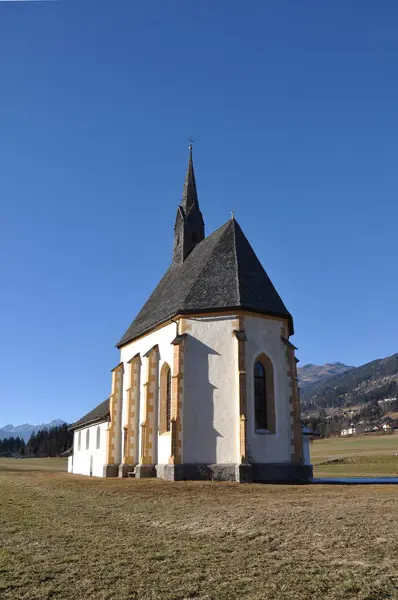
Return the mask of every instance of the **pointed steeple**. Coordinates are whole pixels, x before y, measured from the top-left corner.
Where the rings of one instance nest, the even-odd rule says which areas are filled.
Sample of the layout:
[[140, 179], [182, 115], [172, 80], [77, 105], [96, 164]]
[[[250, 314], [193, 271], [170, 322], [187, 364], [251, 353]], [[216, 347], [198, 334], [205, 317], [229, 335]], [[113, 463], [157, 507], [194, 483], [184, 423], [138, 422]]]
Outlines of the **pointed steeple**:
[[173, 265], [181, 264], [191, 252], [196, 245], [205, 238], [204, 221], [199, 206], [194, 171], [192, 153], [192, 147], [190, 144], [188, 165], [183, 190], [182, 200], [177, 210], [177, 215], [174, 230], [173, 261]]
[[191, 209], [195, 206], [199, 208], [197, 192], [194, 172], [192, 152], [192, 144], [189, 147], [189, 158], [187, 171], [185, 180], [183, 190], [181, 205], [184, 210], [185, 214], [188, 214]]

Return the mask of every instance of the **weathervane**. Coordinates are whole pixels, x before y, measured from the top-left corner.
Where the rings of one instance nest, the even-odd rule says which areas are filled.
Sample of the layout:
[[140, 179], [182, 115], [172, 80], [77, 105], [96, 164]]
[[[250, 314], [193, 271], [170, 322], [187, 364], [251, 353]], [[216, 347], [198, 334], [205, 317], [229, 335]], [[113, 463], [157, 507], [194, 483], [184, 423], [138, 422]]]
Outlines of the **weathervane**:
[[188, 139], [189, 143], [190, 141], [189, 149], [192, 150], [192, 143], [194, 143], [194, 140], [189, 138]]

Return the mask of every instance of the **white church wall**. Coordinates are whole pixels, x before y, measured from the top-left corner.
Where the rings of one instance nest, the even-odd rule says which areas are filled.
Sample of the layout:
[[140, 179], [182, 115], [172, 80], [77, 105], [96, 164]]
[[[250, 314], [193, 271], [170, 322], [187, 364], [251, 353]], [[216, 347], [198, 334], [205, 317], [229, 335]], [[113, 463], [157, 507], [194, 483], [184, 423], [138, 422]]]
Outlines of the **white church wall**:
[[[291, 430], [289, 397], [290, 391], [288, 386], [287, 369], [286, 347], [281, 338], [281, 329], [283, 321], [252, 316], [245, 316], [244, 327], [247, 336], [246, 347], [247, 398], [247, 435], [248, 453], [253, 462], [266, 463], [282, 463], [291, 461]], [[276, 428], [275, 434], [267, 433], [256, 433], [255, 429], [254, 408], [254, 366], [256, 359], [261, 353], [265, 353], [271, 360], [274, 371], [275, 408]]]
[[184, 367], [183, 439], [182, 463], [238, 463], [238, 404], [237, 369], [237, 341], [233, 334], [232, 322], [236, 317], [210, 316], [206, 317], [188, 319], [188, 323], [191, 328], [185, 342]]
[[[91, 475], [99, 477], [103, 477], [103, 467], [106, 461], [106, 431], [108, 427], [108, 422], [102, 423], [83, 428], [74, 432], [73, 451], [73, 474]], [[100, 447], [97, 449], [97, 431], [98, 427], [100, 431]], [[87, 431], [89, 431], [89, 443], [88, 448], [86, 447]], [[80, 450], [79, 447], [79, 433], [80, 435]]]
[[158, 464], [167, 464], [171, 454], [171, 436], [169, 431], [158, 436]]
[[307, 465], [311, 465], [310, 450], [310, 436], [308, 435], [303, 435], [303, 452], [304, 464]]
[[[184, 397], [182, 413], [183, 434], [182, 463], [239, 463], [239, 405], [238, 382], [238, 345], [233, 333], [233, 323], [237, 315], [226, 316], [195, 317], [187, 319], [190, 329], [185, 341], [184, 364]], [[244, 326], [247, 337], [245, 344], [247, 380], [247, 439], [249, 456], [253, 462], [291, 462], [291, 432], [288, 378], [287, 371], [286, 347], [280, 338], [283, 321], [245, 315]], [[176, 325], [172, 323], [121, 348], [121, 360], [124, 364], [122, 427], [126, 424], [127, 391], [130, 386], [128, 361], [139, 352], [141, 356], [140, 393], [140, 406], [137, 412], [137, 430], [140, 436], [140, 424], [145, 420], [145, 383], [147, 379], [147, 358], [143, 355], [155, 345], [159, 346], [159, 375], [164, 362], [168, 363], [174, 376], [174, 347], [171, 343], [176, 335]], [[253, 374], [255, 359], [262, 353], [267, 354], [273, 364], [274, 374], [276, 434], [256, 433], [254, 423], [254, 379]], [[160, 434], [155, 440], [153, 454], [155, 464], [166, 464], [171, 454], [171, 434]], [[155, 428], [158, 429], [159, 389], [155, 399]], [[140, 437], [135, 445], [136, 453], [135, 462], [139, 462]]]
[[[121, 348], [120, 360], [124, 363], [124, 373], [122, 417], [122, 427], [126, 425], [127, 419], [126, 407], [128, 399], [127, 391], [130, 387], [129, 368], [128, 361], [134, 356], [139, 353], [141, 357], [140, 392], [140, 405], [139, 410], [136, 416], [137, 422], [136, 430], [139, 434], [135, 446], [135, 462], [139, 462], [139, 451], [141, 443], [141, 430], [140, 425], [146, 419], [145, 410], [145, 383], [147, 380], [147, 358], [143, 356], [154, 346], [158, 344], [159, 350], [159, 375], [164, 362], [167, 362], [171, 369], [173, 375], [174, 346], [170, 343], [176, 338], [176, 323], [172, 323], [126, 345]], [[154, 463], [163, 464], [167, 463], [171, 453], [171, 441], [170, 436], [164, 434], [156, 436], [153, 451]], [[154, 401], [155, 409], [155, 430], [158, 430], [159, 393], [157, 393]]]

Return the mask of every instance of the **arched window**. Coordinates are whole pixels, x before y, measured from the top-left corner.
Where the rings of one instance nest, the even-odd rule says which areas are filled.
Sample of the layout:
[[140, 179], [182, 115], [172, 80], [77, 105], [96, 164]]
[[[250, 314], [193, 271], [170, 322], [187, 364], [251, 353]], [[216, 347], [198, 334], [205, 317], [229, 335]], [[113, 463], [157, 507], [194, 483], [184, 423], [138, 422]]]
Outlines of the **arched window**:
[[78, 451], [82, 450], [81, 449], [81, 431], [79, 431], [78, 434]]
[[164, 363], [161, 370], [160, 377], [160, 391], [159, 414], [159, 433], [170, 432], [171, 406], [171, 394], [172, 382], [170, 366], [166, 363]]
[[100, 430], [100, 426], [97, 427], [96, 436], [96, 449], [100, 449], [100, 434], [101, 434]]
[[263, 433], [275, 433], [275, 412], [274, 381], [273, 368], [270, 358], [262, 353], [255, 362], [254, 367], [254, 420], [256, 432]]
[[266, 385], [265, 370], [263, 364], [259, 361], [255, 362], [254, 375], [255, 407], [255, 424], [256, 430], [267, 430], [267, 408]]
[[86, 450], [90, 449], [89, 448], [90, 434], [90, 430], [88, 429], [86, 433]]
[[123, 450], [125, 455], [127, 454], [128, 436], [128, 427], [126, 424], [123, 429]]
[[170, 431], [171, 408], [171, 370], [169, 367], [167, 371], [166, 382], [166, 431]]

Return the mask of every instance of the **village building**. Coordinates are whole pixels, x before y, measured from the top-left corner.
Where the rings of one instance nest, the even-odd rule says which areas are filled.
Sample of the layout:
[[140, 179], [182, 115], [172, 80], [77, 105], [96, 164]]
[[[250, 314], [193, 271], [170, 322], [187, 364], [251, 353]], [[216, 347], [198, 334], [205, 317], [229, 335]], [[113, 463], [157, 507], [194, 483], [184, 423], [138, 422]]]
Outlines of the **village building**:
[[307, 449], [304, 455], [295, 349], [289, 338], [293, 333], [293, 320], [235, 218], [231, 219], [207, 238], [199, 205], [191, 149], [181, 203], [177, 209], [171, 265], [118, 344], [120, 362], [112, 371], [111, 396], [70, 427], [74, 432], [73, 455], [68, 459], [70, 473], [107, 477], [160, 477], [168, 480], [205, 479], [237, 481], [305, 481], [311, 478], [312, 470]]

